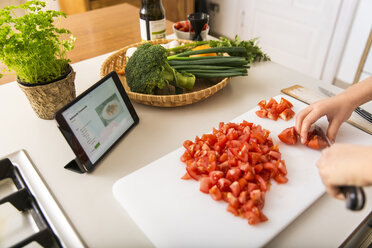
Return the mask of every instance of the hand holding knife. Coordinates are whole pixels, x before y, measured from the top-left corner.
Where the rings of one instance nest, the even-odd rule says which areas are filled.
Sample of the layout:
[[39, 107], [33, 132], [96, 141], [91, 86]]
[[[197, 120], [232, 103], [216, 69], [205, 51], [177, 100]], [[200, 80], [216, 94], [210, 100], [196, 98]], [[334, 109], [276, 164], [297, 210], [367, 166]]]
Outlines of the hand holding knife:
[[[350, 186], [342, 186], [341, 185], [340, 190], [344, 195], [345, 197], [346, 207], [351, 210], [362, 210], [365, 204], [365, 195], [364, 191], [362, 187]], [[319, 126], [315, 125], [313, 127], [315, 130], [318, 136], [325, 140], [328, 144], [328, 148], [329, 147], [333, 144], [332, 143], [321, 128]]]

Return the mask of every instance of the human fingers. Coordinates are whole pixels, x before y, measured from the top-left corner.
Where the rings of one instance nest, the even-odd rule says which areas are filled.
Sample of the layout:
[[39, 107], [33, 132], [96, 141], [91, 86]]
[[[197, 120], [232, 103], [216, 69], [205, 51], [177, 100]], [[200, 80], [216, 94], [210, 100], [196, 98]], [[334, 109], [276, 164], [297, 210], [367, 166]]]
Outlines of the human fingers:
[[312, 124], [316, 122], [322, 115], [320, 112], [315, 109], [312, 109], [305, 117], [302, 122], [302, 124], [299, 134], [301, 138], [301, 143], [305, 144], [307, 140], [307, 136], [310, 128]]
[[311, 112], [312, 108], [312, 106], [309, 106], [299, 112], [296, 116], [295, 127], [298, 134], [300, 134], [302, 126], [302, 123], [305, 117]]
[[332, 119], [334, 120], [330, 121], [327, 131], [327, 135], [331, 142], [334, 142], [337, 135], [339, 129], [342, 123], [342, 121], [340, 121], [337, 119]]
[[345, 196], [344, 195], [341, 191], [339, 187], [330, 185], [325, 185], [326, 190], [328, 194], [335, 198], [339, 200], [345, 200]]

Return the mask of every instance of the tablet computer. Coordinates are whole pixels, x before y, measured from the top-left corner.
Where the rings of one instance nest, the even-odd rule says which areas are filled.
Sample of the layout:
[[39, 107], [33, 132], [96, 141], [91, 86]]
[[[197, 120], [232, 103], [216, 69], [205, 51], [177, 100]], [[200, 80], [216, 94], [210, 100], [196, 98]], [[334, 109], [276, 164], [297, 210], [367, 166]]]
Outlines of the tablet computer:
[[74, 170], [76, 169], [82, 172], [89, 172], [93, 170], [97, 164], [117, 143], [126, 134], [140, 121], [127, 95], [117, 74], [113, 71], [80, 95], [71, 102], [56, 112], [55, 119], [60, 130], [75, 154], [77, 158], [69, 163], [65, 168]]

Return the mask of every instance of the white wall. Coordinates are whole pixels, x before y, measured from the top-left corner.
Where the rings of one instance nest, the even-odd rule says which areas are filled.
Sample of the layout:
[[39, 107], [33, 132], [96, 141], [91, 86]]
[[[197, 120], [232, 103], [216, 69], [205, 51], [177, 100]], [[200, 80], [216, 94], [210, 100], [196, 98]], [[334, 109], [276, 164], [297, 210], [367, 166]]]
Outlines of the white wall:
[[[337, 79], [346, 83], [352, 83], [360, 61], [369, 34], [372, 27], [372, 19], [371, 15], [372, 7], [372, 0], [360, 0], [359, 4], [346, 45], [341, 61], [336, 77]], [[371, 51], [368, 60], [367, 67], [369, 67], [369, 71], [372, 75], [372, 58]]]

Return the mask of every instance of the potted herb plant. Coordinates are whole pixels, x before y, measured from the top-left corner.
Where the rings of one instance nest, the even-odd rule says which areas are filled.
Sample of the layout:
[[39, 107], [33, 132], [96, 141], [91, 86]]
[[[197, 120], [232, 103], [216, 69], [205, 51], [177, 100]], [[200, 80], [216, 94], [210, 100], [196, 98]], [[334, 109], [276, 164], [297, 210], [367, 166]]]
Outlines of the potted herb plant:
[[[17, 83], [26, 95], [33, 109], [40, 118], [47, 119], [52, 119], [56, 111], [76, 97], [74, 82], [75, 73], [69, 64], [70, 60], [67, 58], [66, 53], [72, 50], [75, 38], [68, 30], [56, 27], [55, 23], [57, 18], [66, 17], [65, 13], [59, 11], [49, 10], [45, 10], [46, 2], [39, 0], [30, 0], [17, 6], [7, 6], [0, 10], [0, 61], [6, 67], [2, 72], [9, 72], [14, 71], [17, 76]], [[21, 16], [16, 14], [22, 12]]]

